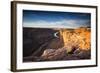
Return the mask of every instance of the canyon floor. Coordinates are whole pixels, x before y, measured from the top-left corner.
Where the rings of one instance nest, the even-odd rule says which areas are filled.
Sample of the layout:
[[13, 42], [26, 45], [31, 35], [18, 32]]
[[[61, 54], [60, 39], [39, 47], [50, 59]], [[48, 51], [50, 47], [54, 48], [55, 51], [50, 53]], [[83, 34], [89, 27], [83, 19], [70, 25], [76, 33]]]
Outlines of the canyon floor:
[[82, 27], [75, 29], [57, 29], [51, 28], [53, 29], [45, 28], [25, 28], [24, 26], [23, 31], [23, 62], [32, 62], [49, 61], [56, 61], [60, 60], [58, 61], [65, 60], [76, 60], [91, 59], [91, 39], [90, 41], [91, 37], [91, 29], [87, 27]]

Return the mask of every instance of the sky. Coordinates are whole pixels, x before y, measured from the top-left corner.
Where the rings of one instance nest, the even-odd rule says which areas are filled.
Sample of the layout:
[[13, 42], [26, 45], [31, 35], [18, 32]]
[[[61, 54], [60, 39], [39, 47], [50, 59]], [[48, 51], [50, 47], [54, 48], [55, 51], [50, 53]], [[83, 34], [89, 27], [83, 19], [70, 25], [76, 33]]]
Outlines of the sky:
[[51, 27], [50, 28], [54, 27], [58, 27], [63, 28], [63, 27], [67, 28], [71, 28], [86, 27], [90, 27], [91, 25], [91, 14], [89, 13], [83, 13], [69, 12], [63, 12], [49, 11], [44, 11], [30, 10], [23, 10], [23, 27], [49, 27], [47, 28]]

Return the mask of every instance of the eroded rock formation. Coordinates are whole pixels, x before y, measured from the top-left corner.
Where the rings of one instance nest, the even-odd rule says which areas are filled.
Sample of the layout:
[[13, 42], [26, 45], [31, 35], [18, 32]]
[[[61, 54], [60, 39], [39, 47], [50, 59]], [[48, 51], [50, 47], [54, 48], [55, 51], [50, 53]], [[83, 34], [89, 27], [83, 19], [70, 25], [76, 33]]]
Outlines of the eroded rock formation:
[[[38, 28], [40, 29], [24, 29], [24, 46], [23, 44], [24, 48], [23, 48], [24, 50], [24, 57], [23, 61], [47, 61], [64, 60], [75, 60], [86, 59], [90, 59], [91, 57], [91, 30], [92, 29], [84, 27], [86, 28], [69, 29], [42, 29]], [[55, 35], [58, 37], [55, 37], [54, 33], [58, 33]]]

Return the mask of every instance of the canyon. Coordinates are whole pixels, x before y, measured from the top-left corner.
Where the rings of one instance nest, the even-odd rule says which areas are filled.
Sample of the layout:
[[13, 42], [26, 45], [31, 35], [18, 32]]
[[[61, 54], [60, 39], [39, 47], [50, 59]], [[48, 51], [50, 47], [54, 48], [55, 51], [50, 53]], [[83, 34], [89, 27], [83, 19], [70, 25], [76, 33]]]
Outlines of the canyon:
[[49, 61], [66, 60], [73, 60], [90, 59], [91, 57], [91, 29], [88, 27], [80, 27], [75, 29], [71, 28], [70, 29], [68, 28], [58, 28], [60, 29], [52, 28], [25, 28], [24, 26], [23, 31], [23, 62], [35, 62], [40, 61], [38, 62], [43, 61]]

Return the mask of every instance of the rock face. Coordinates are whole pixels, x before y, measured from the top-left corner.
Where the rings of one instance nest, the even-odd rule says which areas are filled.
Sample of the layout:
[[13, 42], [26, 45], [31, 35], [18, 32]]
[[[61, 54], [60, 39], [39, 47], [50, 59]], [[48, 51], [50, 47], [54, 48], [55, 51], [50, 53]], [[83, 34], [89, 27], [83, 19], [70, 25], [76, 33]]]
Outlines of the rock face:
[[90, 44], [91, 46], [90, 42], [91, 44], [91, 29], [89, 28], [85, 28], [84, 26], [84, 28], [70, 29], [62, 29], [58, 31], [60, 31], [61, 39], [62, 37], [64, 42], [64, 46], [66, 46], [71, 45], [69, 47], [73, 46], [77, 46], [78, 47], [82, 50], [89, 50], [91, 48]]
[[23, 28], [23, 55], [24, 57], [32, 55], [32, 54], [44, 44], [51, 41], [52, 39], [56, 39], [55, 38], [53, 35], [56, 31], [57, 33], [57, 30], [47, 29], [43, 28], [45, 29], [37, 28]]
[[66, 51], [66, 49], [60, 48], [58, 49], [46, 49], [43, 53], [41, 57], [43, 60], [50, 60], [48, 61], [57, 60], [62, 60], [67, 56]]
[[[91, 30], [90, 28], [86, 28], [70, 29], [58, 29], [54, 30], [56, 29], [38, 28], [24, 28], [23, 31], [23, 60], [24, 62], [28, 61], [26, 62], [33, 61], [35, 62], [40, 61], [49, 61], [66, 60], [75, 60], [86, 59], [90, 59], [91, 57], [91, 41], [90, 43], [91, 39], [90, 41]], [[56, 33], [57, 37], [54, 36], [55, 32]]]
[[58, 49], [47, 49], [45, 50], [40, 58], [43, 60], [41, 61], [51, 61], [64, 60], [75, 60], [86, 59], [90, 59], [90, 53], [91, 51], [90, 50], [86, 51], [84, 51], [74, 50], [77, 51], [72, 53], [74, 54], [68, 54], [66, 49], [64, 48], [60, 48]]

